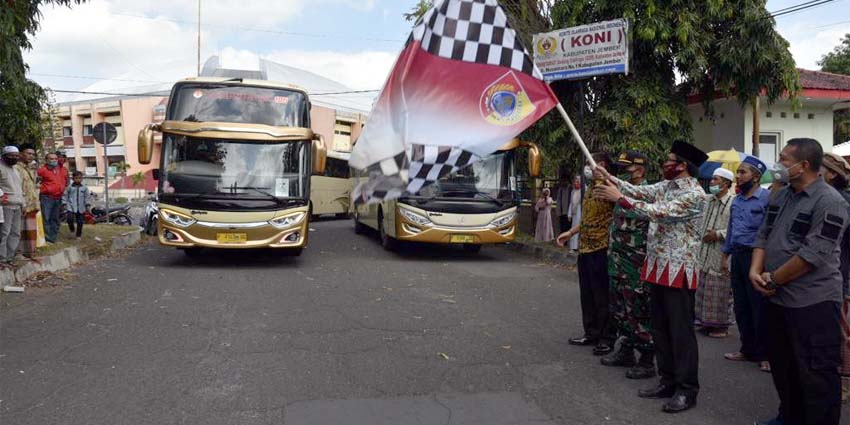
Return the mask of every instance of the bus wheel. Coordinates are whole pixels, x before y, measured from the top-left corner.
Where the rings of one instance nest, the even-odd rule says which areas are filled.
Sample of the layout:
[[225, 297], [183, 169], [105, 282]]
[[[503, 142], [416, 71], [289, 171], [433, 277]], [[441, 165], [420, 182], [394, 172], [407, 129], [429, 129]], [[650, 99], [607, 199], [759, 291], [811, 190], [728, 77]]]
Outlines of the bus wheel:
[[354, 224], [354, 230], [356, 234], [360, 235], [366, 233], [368, 227], [359, 221], [359, 216], [356, 212], [353, 218]]
[[476, 253], [480, 252], [482, 248], [482, 244], [464, 244], [462, 249], [466, 252], [471, 253]]
[[378, 225], [381, 242], [382, 247], [387, 251], [391, 251], [395, 249], [396, 241], [391, 237], [387, 233], [385, 229], [385, 225], [382, 212], [379, 212], [378, 221]]

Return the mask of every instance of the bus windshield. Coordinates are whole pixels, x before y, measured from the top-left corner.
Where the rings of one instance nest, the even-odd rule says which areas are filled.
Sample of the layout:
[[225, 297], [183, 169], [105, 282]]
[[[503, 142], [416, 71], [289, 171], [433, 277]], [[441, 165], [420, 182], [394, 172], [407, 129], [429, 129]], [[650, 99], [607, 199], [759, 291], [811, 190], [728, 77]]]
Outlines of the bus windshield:
[[175, 87], [166, 119], [175, 121], [216, 122], [262, 124], [273, 126], [300, 127], [309, 128], [309, 107], [305, 95], [299, 92], [282, 89], [236, 85], [201, 83], [184, 83]]
[[190, 198], [256, 200], [274, 201], [282, 199], [306, 198], [310, 169], [308, 152], [310, 148], [310, 141], [282, 142], [259, 142], [235, 140], [207, 139], [165, 134], [164, 138], [162, 174], [160, 180], [160, 193], [166, 197], [182, 196]]
[[488, 157], [471, 165], [455, 171], [440, 179], [435, 183], [422, 189], [414, 198], [461, 198], [488, 201], [486, 200], [510, 201], [514, 200], [516, 189], [516, 176], [513, 152], [501, 152]]

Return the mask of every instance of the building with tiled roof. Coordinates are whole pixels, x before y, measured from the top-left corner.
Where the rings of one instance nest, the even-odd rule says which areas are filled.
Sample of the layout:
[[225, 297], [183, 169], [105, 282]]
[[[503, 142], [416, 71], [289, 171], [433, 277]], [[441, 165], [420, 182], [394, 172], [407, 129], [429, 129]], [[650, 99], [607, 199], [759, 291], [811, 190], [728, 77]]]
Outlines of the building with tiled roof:
[[[833, 133], [834, 111], [850, 108], [850, 76], [808, 70], [798, 69], [802, 90], [798, 96], [800, 108], [795, 110], [787, 99], [782, 99], [769, 106], [763, 96], [759, 103], [758, 117], [759, 129], [759, 157], [769, 164], [774, 163], [787, 140], [799, 137], [813, 138], [819, 141], [827, 153], [834, 149]], [[707, 117], [698, 97], [690, 97], [688, 107], [693, 121], [694, 143], [703, 150], [707, 151], [735, 149], [748, 154], [752, 153], [753, 124], [754, 120], [752, 106], [741, 107], [736, 98], [720, 98], [714, 101], [715, 113], [713, 119]]]

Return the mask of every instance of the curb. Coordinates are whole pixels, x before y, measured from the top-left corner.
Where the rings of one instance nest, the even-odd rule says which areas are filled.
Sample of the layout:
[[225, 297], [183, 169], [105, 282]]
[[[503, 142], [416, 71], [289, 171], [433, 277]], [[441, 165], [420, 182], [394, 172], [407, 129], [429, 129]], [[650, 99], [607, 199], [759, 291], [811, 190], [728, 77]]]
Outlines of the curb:
[[517, 241], [513, 241], [505, 244], [504, 246], [508, 249], [543, 260], [552, 261], [563, 265], [574, 266], [577, 262], [577, 255], [568, 251], [555, 248], [532, 245]]
[[[66, 248], [61, 251], [51, 255], [40, 258], [40, 262], [30, 261], [14, 271], [7, 269], [0, 270], [0, 286], [14, 286], [26, 281], [37, 274], [47, 272], [54, 273], [68, 269], [79, 263], [89, 260], [89, 255], [84, 252], [77, 246]], [[141, 239], [141, 228], [112, 238], [112, 242], [110, 246], [109, 252], [117, 252], [138, 243]]]

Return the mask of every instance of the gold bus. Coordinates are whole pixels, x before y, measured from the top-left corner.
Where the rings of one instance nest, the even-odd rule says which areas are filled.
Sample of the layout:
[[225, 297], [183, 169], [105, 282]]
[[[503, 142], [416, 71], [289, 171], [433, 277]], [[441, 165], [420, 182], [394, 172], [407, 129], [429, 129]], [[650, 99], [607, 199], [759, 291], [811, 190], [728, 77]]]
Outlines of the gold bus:
[[306, 91], [292, 86], [267, 81], [203, 77], [180, 80], [172, 89], [163, 124], [148, 124], [139, 134], [139, 157], [141, 163], [150, 163], [154, 145], [153, 132], [162, 132], [161, 160], [154, 176], [158, 181], [159, 204], [158, 235], [161, 244], [181, 249], [189, 255], [195, 255], [203, 248], [279, 248], [292, 255], [299, 255], [308, 242], [310, 176], [325, 169], [325, 150], [323, 140], [310, 130], [310, 103]]
[[[390, 251], [401, 241], [419, 242], [441, 244], [459, 244], [468, 252], [478, 252], [483, 245], [509, 242], [515, 239], [517, 228], [520, 197], [517, 185], [517, 152], [524, 148], [528, 149], [529, 176], [535, 178], [539, 176], [541, 159], [538, 147], [530, 142], [522, 142], [515, 139], [487, 158], [443, 177], [417, 194], [379, 203], [357, 206], [354, 211], [355, 232], [363, 233], [368, 227], [378, 231], [382, 246]], [[357, 176], [363, 180], [367, 176]]]
[[329, 150], [327, 154], [326, 165], [324, 173], [311, 176], [310, 197], [313, 216], [333, 214], [338, 218], [348, 217], [350, 202], [350, 193], [353, 186], [350, 177], [349, 158], [351, 153]]

